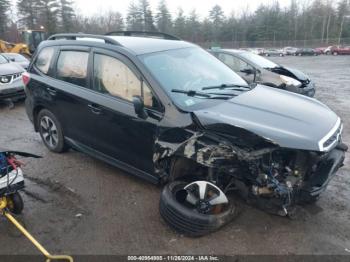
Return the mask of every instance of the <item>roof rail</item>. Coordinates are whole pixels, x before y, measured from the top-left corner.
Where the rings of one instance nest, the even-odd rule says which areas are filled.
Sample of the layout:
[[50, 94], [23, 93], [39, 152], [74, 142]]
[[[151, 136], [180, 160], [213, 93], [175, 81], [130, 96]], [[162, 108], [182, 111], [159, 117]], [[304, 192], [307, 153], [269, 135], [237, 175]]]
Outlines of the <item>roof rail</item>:
[[60, 34], [55, 34], [49, 37], [48, 40], [55, 40], [62, 39], [73, 40], [77, 40], [77, 38], [87, 38], [104, 40], [105, 42], [106, 43], [121, 46], [121, 44], [117, 41], [107, 36], [101, 35], [88, 34], [78, 33], [64, 33]]
[[144, 31], [113, 31], [105, 34], [105, 35], [118, 36], [135, 36], [148, 37], [153, 38], [151, 37], [158, 38], [162, 38], [168, 40], [181, 40], [181, 39], [173, 35], [168, 34], [160, 32]]

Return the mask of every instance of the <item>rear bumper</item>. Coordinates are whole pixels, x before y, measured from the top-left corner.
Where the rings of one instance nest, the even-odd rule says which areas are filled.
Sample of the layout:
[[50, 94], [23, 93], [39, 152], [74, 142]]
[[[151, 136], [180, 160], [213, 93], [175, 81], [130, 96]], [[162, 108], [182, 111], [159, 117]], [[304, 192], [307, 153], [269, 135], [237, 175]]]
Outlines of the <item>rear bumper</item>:
[[300, 192], [300, 200], [306, 200], [318, 197], [322, 192], [326, 190], [327, 186], [332, 179], [336, 174], [339, 168], [343, 166], [343, 164], [345, 157], [345, 153], [347, 150], [347, 146], [344, 144], [340, 144], [326, 155], [325, 158], [320, 161], [317, 166], [316, 170], [309, 178]]

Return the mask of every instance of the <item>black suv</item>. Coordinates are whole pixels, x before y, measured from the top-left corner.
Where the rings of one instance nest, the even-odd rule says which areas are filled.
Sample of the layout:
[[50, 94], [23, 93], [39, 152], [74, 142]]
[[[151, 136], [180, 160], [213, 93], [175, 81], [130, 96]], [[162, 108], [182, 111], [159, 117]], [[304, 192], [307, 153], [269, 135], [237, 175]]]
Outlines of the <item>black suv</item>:
[[141, 35], [116, 32], [109, 35], [61, 34], [52, 36], [38, 47], [25, 78], [27, 99], [26, 104], [27, 113], [49, 150], [61, 153], [69, 147], [86, 153], [155, 183], [167, 183], [161, 195], [160, 210], [162, 217], [174, 228], [189, 235], [199, 236], [215, 230], [230, 221], [236, 215], [236, 208], [230, 192], [235, 191], [256, 206], [284, 216], [293, 214], [296, 204], [315, 201], [342, 164], [347, 147], [341, 141], [342, 124], [340, 118], [326, 106], [314, 99], [277, 89], [260, 85], [249, 85], [226, 65], [198, 46], [164, 34]]

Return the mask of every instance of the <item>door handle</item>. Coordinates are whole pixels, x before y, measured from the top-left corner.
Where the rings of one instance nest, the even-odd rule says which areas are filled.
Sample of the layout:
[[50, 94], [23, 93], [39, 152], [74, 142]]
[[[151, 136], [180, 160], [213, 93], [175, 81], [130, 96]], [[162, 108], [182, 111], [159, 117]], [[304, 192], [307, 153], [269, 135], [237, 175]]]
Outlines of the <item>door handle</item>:
[[95, 114], [100, 114], [102, 110], [101, 109], [99, 106], [91, 104], [88, 105], [88, 106], [92, 113], [93, 112]]
[[48, 87], [46, 89], [48, 92], [49, 93], [53, 96], [54, 96], [58, 93], [57, 92], [55, 89]]

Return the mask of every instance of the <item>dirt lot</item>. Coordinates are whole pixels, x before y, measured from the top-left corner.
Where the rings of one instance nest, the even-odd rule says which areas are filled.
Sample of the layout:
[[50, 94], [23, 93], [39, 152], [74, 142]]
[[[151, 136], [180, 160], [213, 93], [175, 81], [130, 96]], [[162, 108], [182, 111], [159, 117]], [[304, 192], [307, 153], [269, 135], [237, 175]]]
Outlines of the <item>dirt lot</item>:
[[[301, 210], [299, 219], [295, 220], [273, 216], [248, 206], [244, 206], [242, 214], [231, 224], [218, 232], [205, 237], [193, 239], [184, 237], [175, 233], [165, 225], [158, 212], [158, 202], [161, 189], [158, 187], [131, 176], [109, 165], [80, 153], [72, 151], [61, 155], [50, 153], [44, 146], [38, 134], [34, 133], [32, 126], [26, 116], [23, 103], [18, 103], [14, 109], [10, 110], [4, 105], [0, 105], [0, 146], [32, 152], [42, 155], [44, 159], [28, 160], [25, 169], [27, 177], [27, 187], [24, 193], [25, 209], [20, 219], [33, 234], [38, 237], [45, 246], [56, 253], [66, 252], [70, 254], [212, 254], [220, 255], [253, 254], [350, 254], [350, 153], [347, 154], [346, 165], [340, 171], [316, 206], [310, 206]], [[318, 57], [295, 57], [271, 58], [282, 64], [300, 69], [310, 75], [317, 85], [316, 97], [335, 111], [344, 121], [344, 141], [350, 145], [350, 56], [331, 57], [327, 56]], [[27, 240], [21, 237], [4, 219], [0, 217], [0, 254], [38, 254]]]

